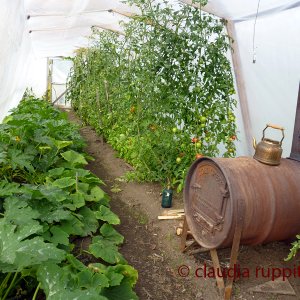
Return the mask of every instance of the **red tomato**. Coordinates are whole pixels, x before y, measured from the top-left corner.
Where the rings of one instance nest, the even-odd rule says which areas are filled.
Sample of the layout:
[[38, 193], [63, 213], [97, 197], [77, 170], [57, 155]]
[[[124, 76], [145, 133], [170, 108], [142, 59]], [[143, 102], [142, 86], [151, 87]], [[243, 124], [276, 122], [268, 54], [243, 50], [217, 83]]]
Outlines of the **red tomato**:
[[196, 157], [196, 159], [202, 158], [204, 156], [201, 154], [197, 153], [195, 157]]
[[193, 142], [191, 143], [197, 143], [198, 142], [198, 138], [194, 137], [194, 139], [193, 137], [191, 141]]

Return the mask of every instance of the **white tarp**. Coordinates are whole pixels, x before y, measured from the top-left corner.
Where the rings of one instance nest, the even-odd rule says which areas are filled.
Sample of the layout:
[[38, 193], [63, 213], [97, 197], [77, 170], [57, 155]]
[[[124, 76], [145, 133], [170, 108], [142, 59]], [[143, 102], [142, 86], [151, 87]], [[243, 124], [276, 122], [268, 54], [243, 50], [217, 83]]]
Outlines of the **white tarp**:
[[1, 0], [1, 5], [0, 16], [1, 20], [0, 25], [0, 103], [0, 121], [6, 115], [9, 110], [17, 105], [24, 92], [26, 85], [26, 79], [30, 66], [30, 62], [32, 58], [31, 45], [30, 39], [28, 33], [26, 32], [25, 15], [24, 7], [21, 5], [21, 1]]
[[[227, 19], [234, 21], [237, 38], [235, 42], [238, 46], [241, 58], [241, 67], [240, 74], [244, 77], [250, 115], [251, 133], [260, 140], [262, 130], [267, 122], [275, 123], [286, 127], [287, 138], [284, 142], [284, 156], [289, 154], [293, 130], [295, 111], [300, 75], [300, 42], [298, 38], [300, 31], [300, 0], [210, 0], [206, 8], [210, 12]], [[127, 16], [139, 12], [116, 0], [46, 0], [27, 0], [21, 1], [1, 0], [0, 51], [0, 121], [7, 113], [8, 109], [16, 105], [20, 98], [26, 86], [33, 86], [38, 95], [44, 94], [46, 85], [46, 57], [61, 56], [69, 56], [78, 48], [88, 45], [92, 26], [96, 26], [117, 31], [123, 31], [119, 21], [128, 21]], [[246, 146], [250, 141], [246, 140], [240, 113], [238, 119], [241, 141], [238, 145], [238, 155], [250, 154]], [[256, 63], [253, 65], [253, 45], [256, 53]], [[256, 27], [254, 39], [254, 25], [258, 7]], [[279, 132], [274, 132], [276, 138], [279, 139]], [[274, 136], [270, 129], [268, 135]], [[192, 0], [181, 0], [187, 2]]]
[[[246, 84], [246, 89], [253, 134], [257, 139], [261, 139], [261, 131], [267, 123], [274, 123], [282, 126], [286, 128], [286, 138], [283, 143], [284, 147], [284, 156], [289, 156], [291, 147], [297, 98], [300, 78], [300, 40], [296, 37], [300, 37], [300, 7], [288, 10], [282, 11], [274, 15], [266, 15], [262, 16], [257, 19], [255, 44], [256, 52], [256, 64], [253, 63], [253, 20], [236, 23], [236, 28], [238, 43], [240, 50], [243, 74]], [[278, 140], [282, 134], [271, 129], [266, 132], [269, 136]]]
[[209, 0], [206, 9], [211, 12], [222, 18], [232, 20], [250, 20], [255, 18], [257, 11], [258, 6], [259, 8], [258, 12], [259, 16], [268, 15], [274, 15], [282, 11], [292, 9], [300, 5], [299, 0], [236, 0]]

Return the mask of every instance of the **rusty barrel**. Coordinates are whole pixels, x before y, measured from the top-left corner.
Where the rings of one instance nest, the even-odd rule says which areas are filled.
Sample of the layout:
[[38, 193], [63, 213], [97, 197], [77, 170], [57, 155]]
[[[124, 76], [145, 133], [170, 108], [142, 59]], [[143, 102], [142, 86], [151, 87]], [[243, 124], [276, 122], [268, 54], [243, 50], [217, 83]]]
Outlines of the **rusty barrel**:
[[231, 246], [238, 219], [238, 226], [243, 226], [241, 244], [255, 245], [272, 241], [278, 241], [293, 238], [300, 233], [300, 162], [282, 158], [279, 166], [271, 166], [263, 164], [250, 157], [228, 158], [204, 158], [197, 159], [191, 167], [187, 176], [184, 193], [185, 213], [190, 230], [197, 242], [202, 246], [210, 249]]

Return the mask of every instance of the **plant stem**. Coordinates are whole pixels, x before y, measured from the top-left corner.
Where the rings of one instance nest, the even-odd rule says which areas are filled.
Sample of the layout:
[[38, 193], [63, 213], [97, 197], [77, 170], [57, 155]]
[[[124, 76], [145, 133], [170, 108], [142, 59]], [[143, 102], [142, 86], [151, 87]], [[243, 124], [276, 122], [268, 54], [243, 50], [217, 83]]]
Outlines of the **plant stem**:
[[17, 272], [16, 272], [13, 278], [13, 279], [10, 284], [7, 290], [2, 299], [3, 300], [5, 300], [13, 287], [14, 287], [14, 284], [17, 278], [18, 274]]
[[2, 296], [2, 294], [4, 290], [3, 290], [7, 285], [7, 283], [9, 279], [12, 274], [13, 273], [8, 273], [5, 278], [2, 282], [0, 286], [0, 296]]
[[41, 283], [39, 283], [37, 287], [33, 296], [32, 300], [36, 300], [37, 295], [41, 285]]
[[76, 191], [78, 194], [78, 172], [76, 172], [76, 179], [75, 177], [76, 181]]

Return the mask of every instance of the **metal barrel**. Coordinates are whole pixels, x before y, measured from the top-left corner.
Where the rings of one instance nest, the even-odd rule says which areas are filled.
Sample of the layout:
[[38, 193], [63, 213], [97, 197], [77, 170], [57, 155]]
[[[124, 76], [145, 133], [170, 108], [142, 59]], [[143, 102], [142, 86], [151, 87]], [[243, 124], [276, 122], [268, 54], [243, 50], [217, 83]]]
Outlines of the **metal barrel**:
[[209, 249], [231, 246], [236, 226], [236, 220], [240, 220], [239, 214], [243, 213], [243, 222], [239, 221], [238, 226], [243, 226], [241, 244], [253, 245], [292, 238], [300, 232], [300, 162], [282, 158], [279, 166], [272, 166], [261, 163], [250, 157], [228, 158], [204, 158], [197, 159], [191, 167], [187, 176], [184, 193], [185, 213], [190, 230], [196, 240], [200, 245]]

